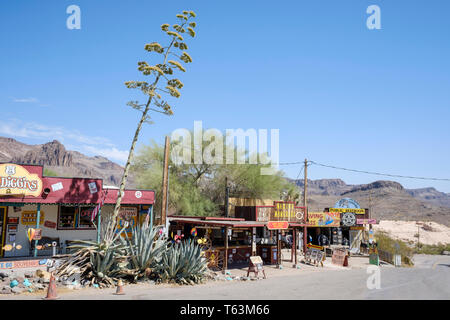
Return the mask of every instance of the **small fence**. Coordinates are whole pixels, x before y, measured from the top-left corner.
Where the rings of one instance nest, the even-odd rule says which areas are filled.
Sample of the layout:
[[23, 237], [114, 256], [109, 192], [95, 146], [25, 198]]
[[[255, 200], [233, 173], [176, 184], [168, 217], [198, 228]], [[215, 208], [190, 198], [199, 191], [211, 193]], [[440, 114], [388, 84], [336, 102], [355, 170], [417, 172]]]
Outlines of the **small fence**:
[[381, 250], [378, 250], [379, 258], [381, 260], [387, 262], [391, 264], [394, 264], [394, 255], [389, 252]]

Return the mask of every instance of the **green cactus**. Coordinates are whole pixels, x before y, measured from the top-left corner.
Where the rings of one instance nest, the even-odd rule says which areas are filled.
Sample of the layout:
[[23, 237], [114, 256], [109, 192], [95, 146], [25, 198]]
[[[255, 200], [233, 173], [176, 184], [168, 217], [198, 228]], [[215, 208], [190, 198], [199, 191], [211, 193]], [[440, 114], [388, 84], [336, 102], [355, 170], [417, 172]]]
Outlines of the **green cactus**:
[[134, 227], [131, 239], [127, 238], [127, 240], [121, 239], [122, 243], [126, 245], [126, 252], [129, 257], [131, 267], [136, 270], [135, 279], [148, 275], [153, 272], [153, 271], [161, 261], [163, 253], [167, 250], [167, 243], [165, 238], [159, 236], [159, 228], [155, 227], [151, 228], [147, 227]]
[[193, 241], [189, 239], [180, 243], [172, 245], [168, 249], [163, 255], [159, 271], [160, 272], [161, 280], [165, 282], [174, 282], [182, 284], [193, 284], [202, 282], [205, 276], [207, 269], [207, 262], [202, 253], [201, 247]]

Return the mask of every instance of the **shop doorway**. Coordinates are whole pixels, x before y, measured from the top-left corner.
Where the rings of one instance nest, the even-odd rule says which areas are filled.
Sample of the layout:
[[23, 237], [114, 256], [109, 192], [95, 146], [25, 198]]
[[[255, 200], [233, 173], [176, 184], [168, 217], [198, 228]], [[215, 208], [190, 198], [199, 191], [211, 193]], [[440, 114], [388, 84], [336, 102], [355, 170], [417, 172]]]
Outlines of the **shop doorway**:
[[4, 252], [2, 251], [5, 249], [3, 249], [5, 242], [5, 233], [6, 223], [7, 207], [0, 207], [0, 257], [3, 257]]

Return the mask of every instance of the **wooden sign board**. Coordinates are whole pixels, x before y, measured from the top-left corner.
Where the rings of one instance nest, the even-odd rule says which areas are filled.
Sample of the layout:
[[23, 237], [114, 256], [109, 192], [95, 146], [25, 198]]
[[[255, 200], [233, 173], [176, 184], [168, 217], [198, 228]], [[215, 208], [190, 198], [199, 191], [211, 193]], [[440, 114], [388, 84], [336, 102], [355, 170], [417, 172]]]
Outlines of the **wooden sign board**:
[[264, 263], [263, 262], [260, 256], [252, 256], [251, 255], [250, 260], [254, 265], [260, 264]]
[[315, 248], [308, 248], [305, 254], [305, 261], [316, 266], [320, 265], [318, 264], [320, 263], [323, 268], [323, 261], [325, 257], [324, 252]]
[[250, 272], [254, 272], [257, 278], [258, 275], [258, 272], [261, 271], [263, 272], [264, 278], [266, 278], [265, 272], [263, 268], [263, 262], [260, 256], [251, 256], [250, 259], [250, 265], [247, 272], [247, 277], [249, 276]]
[[338, 265], [341, 266], [348, 266], [347, 250], [343, 249], [335, 249], [334, 251], [333, 249], [332, 260], [332, 264]]

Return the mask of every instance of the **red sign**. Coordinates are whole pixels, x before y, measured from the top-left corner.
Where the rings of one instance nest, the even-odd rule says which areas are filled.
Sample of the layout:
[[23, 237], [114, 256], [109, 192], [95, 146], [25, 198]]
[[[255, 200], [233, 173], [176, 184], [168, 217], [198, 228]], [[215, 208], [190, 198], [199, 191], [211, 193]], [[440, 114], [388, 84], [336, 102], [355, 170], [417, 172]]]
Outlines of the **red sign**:
[[269, 221], [267, 224], [267, 228], [270, 230], [284, 229], [288, 229], [289, 223], [288, 221]]
[[44, 226], [50, 228], [56, 228], [57, 225], [56, 222], [54, 222], [46, 220], [44, 223]]
[[19, 220], [19, 218], [17, 217], [8, 217], [8, 224], [18, 224]]

